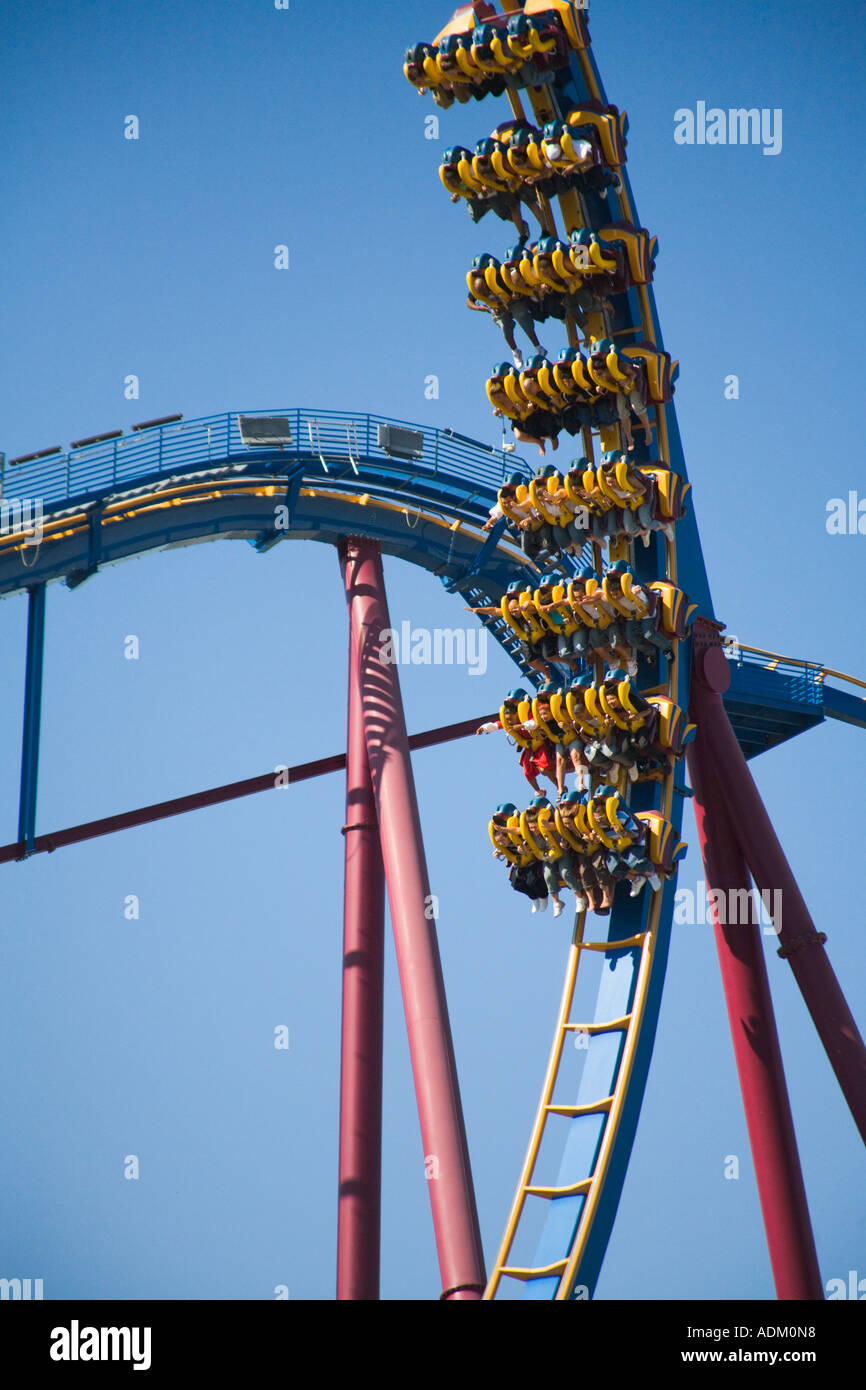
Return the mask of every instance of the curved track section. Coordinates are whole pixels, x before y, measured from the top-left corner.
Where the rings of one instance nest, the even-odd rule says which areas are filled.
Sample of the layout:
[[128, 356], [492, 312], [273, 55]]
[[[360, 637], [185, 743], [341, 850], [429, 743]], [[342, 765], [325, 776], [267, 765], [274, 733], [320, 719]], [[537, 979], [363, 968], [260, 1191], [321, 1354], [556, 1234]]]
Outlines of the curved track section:
[[[7, 465], [3, 501], [10, 524], [0, 539], [0, 596], [61, 579], [73, 588], [105, 566], [141, 553], [223, 538], [247, 540], [262, 554], [284, 539], [309, 539], [335, 544], [348, 533], [377, 540], [384, 552], [428, 569], [470, 606], [497, 605], [510, 580], [538, 572], [501, 529], [482, 531], [506, 472], [515, 467], [514, 457], [456, 433], [397, 422], [379, 416], [297, 409], [285, 411], [231, 412], [190, 421], [175, 420]], [[514, 634], [499, 617], [484, 622], [533, 683], [538, 676], [524, 666]], [[37, 502], [42, 515], [38, 529], [32, 524]], [[261, 442], [268, 433], [280, 443]]]
[[[583, 914], [578, 915], [542, 1094], [513, 1205], [485, 1296], [493, 1299], [505, 1278], [524, 1282], [528, 1298], [564, 1300], [591, 1296], [610, 1235], [635, 1134], [656, 1029], [669, 946], [676, 879], [672, 877], [652, 896], [648, 891], [633, 900], [618, 894], [609, 919], [590, 919], [609, 928], [605, 937], [593, 934]], [[526, 100], [539, 127], [588, 102], [608, 103], [587, 41], [587, 47], [572, 47], [569, 64], [554, 71], [542, 85], [506, 91], [512, 116], [524, 117]], [[656, 536], [649, 548], [631, 557], [640, 582], [665, 577], [686, 592], [704, 618], [714, 617], [694, 513], [690, 510], [677, 525], [676, 543]], [[642, 343], [660, 351], [665, 349], [650, 284], [636, 284], [618, 296], [609, 323], [590, 315], [587, 330], [594, 336]], [[582, 225], [598, 232], [613, 222], [640, 224], [625, 167], [620, 166], [620, 191], [560, 194], [558, 211], [566, 235]], [[679, 831], [685, 792], [685, 764], [678, 763], [665, 783], [635, 784], [629, 802], [632, 810], [658, 809]], [[687, 480], [687, 473], [673, 404], [654, 406], [655, 455], [641, 444], [631, 456], [637, 464], [656, 458]], [[692, 644], [687, 643], [666, 667], [661, 662], [642, 690], [668, 694], [683, 710], [688, 710]], [[593, 1019], [584, 1022], [572, 1018], [578, 967], [587, 954], [601, 954], [603, 964]], [[511, 1254], [531, 1206], [540, 1201], [546, 1208], [539, 1244], [532, 1263], [518, 1263]], [[580, 1034], [586, 1043], [585, 1060], [576, 1095], [562, 1095], [565, 1047]], [[552, 1183], [534, 1177], [541, 1149], [555, 1128], [563, 1145], [558, 1175]], [[565, 2], [554, 6], [560, 22], [586, 36], [585, 20]], [[599, 433], [602, 450], [623, 447], [616, 428]], [[555, 207], [540, 200], [548, 233], [558, 235]], [[540, 24], [545, 6], [534, 3], [525, 7]], [[592, 460], [592, 438], [585, 428], [582, 451]], [[579, 341], [574, 325], [567, 321], [571, 346]], [[596, 547], [594, 562], [600, 568], [600, 550]], [[461, 23], [459, 11], [449, 29]]]

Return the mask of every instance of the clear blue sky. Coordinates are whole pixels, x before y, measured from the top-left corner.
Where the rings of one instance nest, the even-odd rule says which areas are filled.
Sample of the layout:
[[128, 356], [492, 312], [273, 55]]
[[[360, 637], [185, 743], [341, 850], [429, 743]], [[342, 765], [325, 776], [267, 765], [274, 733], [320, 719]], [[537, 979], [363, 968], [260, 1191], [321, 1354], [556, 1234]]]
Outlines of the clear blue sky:
[[[424, 139], [424, 116], [435, 108], [401, 77], [404, 46], [438, 32], [451, 4], [274, 7], [270, 0], [129, 4], [47, 2], [2, 15], [3, 171], [0, 447], [10, 456], [168, 413], [301, 405], [376, 412], [498, 439], [482, 384], [502, 348], [488, 319], [464, 312], [464, 274], [472, 255], [509, 244], [505, 224], [472, 225], [435, 176], [443, 145], [475, 142], [501, 118], [491, 101], [442, 113], [439, 142]], [[3, 1277], [43, 1277], [46, 1297], [270, 1298], [280, 1283], [296, 1298], [331, 1298], [334, 1278], [343, 790], [338, 776], [4, 867], [1, 946]], [[861, 585], [866, 538], [825, 533], [826, 501], [866, 487], [861, 441], [863, 12], [857, 3], [683, 4], [596, 0], [590, 17], [595, 51], [609, 96], [630, 113], [629, 168], [641, 218], [661, 241], [655, 289], [667, 346], [682, 363], [676, 401], [717, 612], [742, 640], [866, 675]], [[38, 829], [43, 831], [343, 749], [346, 623], [336, 554], [313, 543], [283, 545], [261, 558], [245, 544], [218, 543], [146, 558], [108, 570], [75, 592], [50, 588]], [[415, 764], [487, 1258], [495, 1254], [543, 1077], [570, 929], [569, 919], [532, 918], [490, 858], [485, 823], [495, 803], [524, 794], [507, 746], [490, 737], [418, 755]], [[635, 1147], [598, 1298], [771, 1298], [772, 1286], [710, 927], [675, 927], [655, 1057]], [[829, 724], [759, 759], [753, 770], [862, 1028], [865, 969], [859, 821], [866, 747], [862, 732]], [[866, 1272], [863, 1151], [788, 970], [767, 941], [768, 962], [823, 1278]], [[387, 965], [383, 1296], [427, 1299], [440, 1288], [393, 955]], [[496, 707], [515, 670], [497, 648], [483, 678], [446, 668], [403, 669], [409, 728], [422, 729]], [[783, 152], [771, 159], [755, 148], [675, 145], [673, 111], [697, 103], [783, 109]], [[0, 604], [2, 841], [15, 838], [25, 599]], [[460, 604], [426, 574], [386, 561], [393, 619], [434, 627], [461, 623]], [[702, 878], [692, 817], [681, 887]], [[275, 244], [290, 246], [291, 270], [273, 269]], [[123, 637], [135, 633], [142, 659], [123, 660]], [[125, 1155], [140, 1157], [140, 1181], [123, 1179]], [[724, 376], [740, 377], [740, 400], [724, 400]], [[123, 140], [126, 115], [140, 117], [140, 140]], [[272, 1048], [276, 1025], [290, 1028], [289, 1052]], [[140, 400], [123, 399], [127, 374], [140, 376]], [[728, 1154], [740, 1157], [740, 1181], [723, 1180]], [[124, 919], [126, 895], [140, 897], [140, 919]], [[423, 395], [428, 374], [440, 378], [439, 400]]]

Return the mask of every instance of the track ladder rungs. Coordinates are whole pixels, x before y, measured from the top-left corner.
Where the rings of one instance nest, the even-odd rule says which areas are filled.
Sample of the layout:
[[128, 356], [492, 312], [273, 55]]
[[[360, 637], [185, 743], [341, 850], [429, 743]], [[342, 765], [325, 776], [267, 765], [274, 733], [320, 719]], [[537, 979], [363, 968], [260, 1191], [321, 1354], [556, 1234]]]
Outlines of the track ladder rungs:
[[584, 1105], [573, 1106], [556, 1104], [549, 1104], [544, 1107], [546, 1112], [573, 1118], [588, 1115], [610, 1112], [614, 1097], [611, 1095], [599, 1101]]
[[632, 1018], [630, 1013], [617, 1019], [599, 1023], [567, 1023], [563, 1025], [564, 1031], [569, 1031], [591, 1035], [595, 1035], [615, 1031], [626, 1031]]
[[570, 1196], [585, 1195], [589, 1192], [594, 1179], [590, 1177], [569, 1185], [558, 1187], [539, 1186], [527, 1185], [524, 1189], [525, 1194], [551, 1199]]
[[642, 945], [648, 935], [645, 931], [630, 938], [614, 941], [590, 942], [583, 941], [574, 943], [579, 950], [586, 950], [606, 952], [625, 949], [630, 949]]
[[561, 1276], [565, 1271], [568, 1262], [566, 1258], [545, 1267], [531, 1268], [511, 1267], [503, 1266], [500, 1270], [500, 1274], [522, 1281], [528, 1281], [539, 1278]]

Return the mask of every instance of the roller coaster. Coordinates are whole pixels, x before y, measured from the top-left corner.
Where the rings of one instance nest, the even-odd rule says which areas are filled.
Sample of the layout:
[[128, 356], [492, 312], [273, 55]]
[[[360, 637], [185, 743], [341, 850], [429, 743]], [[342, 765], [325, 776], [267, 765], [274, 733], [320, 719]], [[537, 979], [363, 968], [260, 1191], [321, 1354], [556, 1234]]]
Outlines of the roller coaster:
[[[866, 685], [818, 664], [728, 642], [714, 613], [673, 400], [678, 367], [665, 349], [651, 287], [658, 242], [640, 223], [626, 168], [628, 118], [608, 101], [593, 57], [585, 8], [565, 0], [532, 0], [503, 14], [479, 0], [459, 10], [434, 41], [408, 50], [403, 74], [422, 93], [467, 122], [481, 100], [508, 102], [490, 138], [446, 150], [440, 179], [472, 216], [513, 221], [521, 239], [502, 261], [484, 252], [466, 276], [470, 299], [506, 328], [514, 362], [499, 365], [485, 388], [495, 411], [530, 448], [574, 434], [580, 456], [568, 469], [526, 462], [511, 443], [495, 447], [451, 431], [366, 414], [301, 408], [237, 411], [189, 421], [175, 415], [11, 459], [4, 469], [2, 503], [13, 521], [0, 538], [0, 593], [29, 595], [18, 838], [0, 849], [3, 863], [274, 786], [271, 773], [76, 827], [37, 834], [36, 814], [46, 593], [52, 581], [75, 587], [123, 558], [214, 539], [245, 540], [263, 555], [286, 539], [318, 541], [339, 550], [350, 623], [347, 754], [288, 769], [289, 782], [347, 768], [338, 1298], [378, 1297], [384, 899], [388, 891], [425, 1152], [440, 1170], [429, 1185], [444, 1299], [493, 1299], [507, 1283], [534, 1300], [591, 1298], [613, 1226], [646, 1085], [669, 952], [684, 800], [693, 796], [707, 886], [719, 894], [783, 893], [778, 953], [788, 959], [857, 1124], [866, 1139], [866, 1051], [747, 768], [747, 760], [830, 717], [866, 728]], [[577, 907], [547, 1071], [502, 1243], [485, 1273], [465, 1132], [410, 759], [411, 749], [473, 733], [484, 719], [500, 724], [530, 756], [543, 743], [575, 751], [558, 778], [559, 799], [501, 808], [490, 820], [494, 848], [513, 873], [537, 860], [549, 883], [574, 889]], [[719, 959], [778, 1298], [823, 1297], [757, 923], [729, 921], [713, 906]], [[383, 553], [428, 570], [482, 623], [519, 669], [522, 686], [495, 712], [409, 738], [395, 668], [383, 661], [374, 636], [390, 626], [381, 563]], [[593, 1018], [573, 1016], [578, 967], [590, 952], [604, 961]], [[513, 1255], [529, 1210], [544, 1210], [535, 1258], [523, 1263]], [[563, 1094], [563, 1050], [578, 1037], [586, 1044], [577, 1092]], [[567, 343], [550, 359], [535, 338], [534, 323], [558, 323]], [[588, 744], [628, 751], [652, 722], [643, 755], [587, 759]], [[556, 1178], [539, 1177], [539, 1153], [551, 1139], [560, 1155]], [[537, 351], [524, 366], [513, 325], [527, 327]], [[539, 219], [539, 241], [532, 245], [523, 212]], [[583, 791], [565, 795], [564, 776], [577, 772]], [[37, 527], [25, 508], [36, 497], [43, 510]]]

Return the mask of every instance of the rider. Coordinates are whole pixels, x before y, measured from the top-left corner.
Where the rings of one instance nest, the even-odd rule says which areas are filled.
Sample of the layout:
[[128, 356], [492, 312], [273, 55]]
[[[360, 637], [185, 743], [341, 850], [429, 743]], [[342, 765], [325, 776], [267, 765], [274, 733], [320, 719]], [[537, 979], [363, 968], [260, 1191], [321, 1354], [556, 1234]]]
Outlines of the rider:
[[533, 317], [528, 303], [517, 295], [506, 302], [505, 291], [498, 295], [492, 290], [484, 273], [485, 269], [500, 270], [500, 262], [488, 253], [474, 258], [472, 269], [467, 276], [468, 292], [467, 307], [473, 310], [489, 313], [502, 332], [511, 351], [515, 367], [523, 367], [523, 358], [514, 338], [514, 325], [518, 324], [538, 353], [545, 353], [535, 333]]

